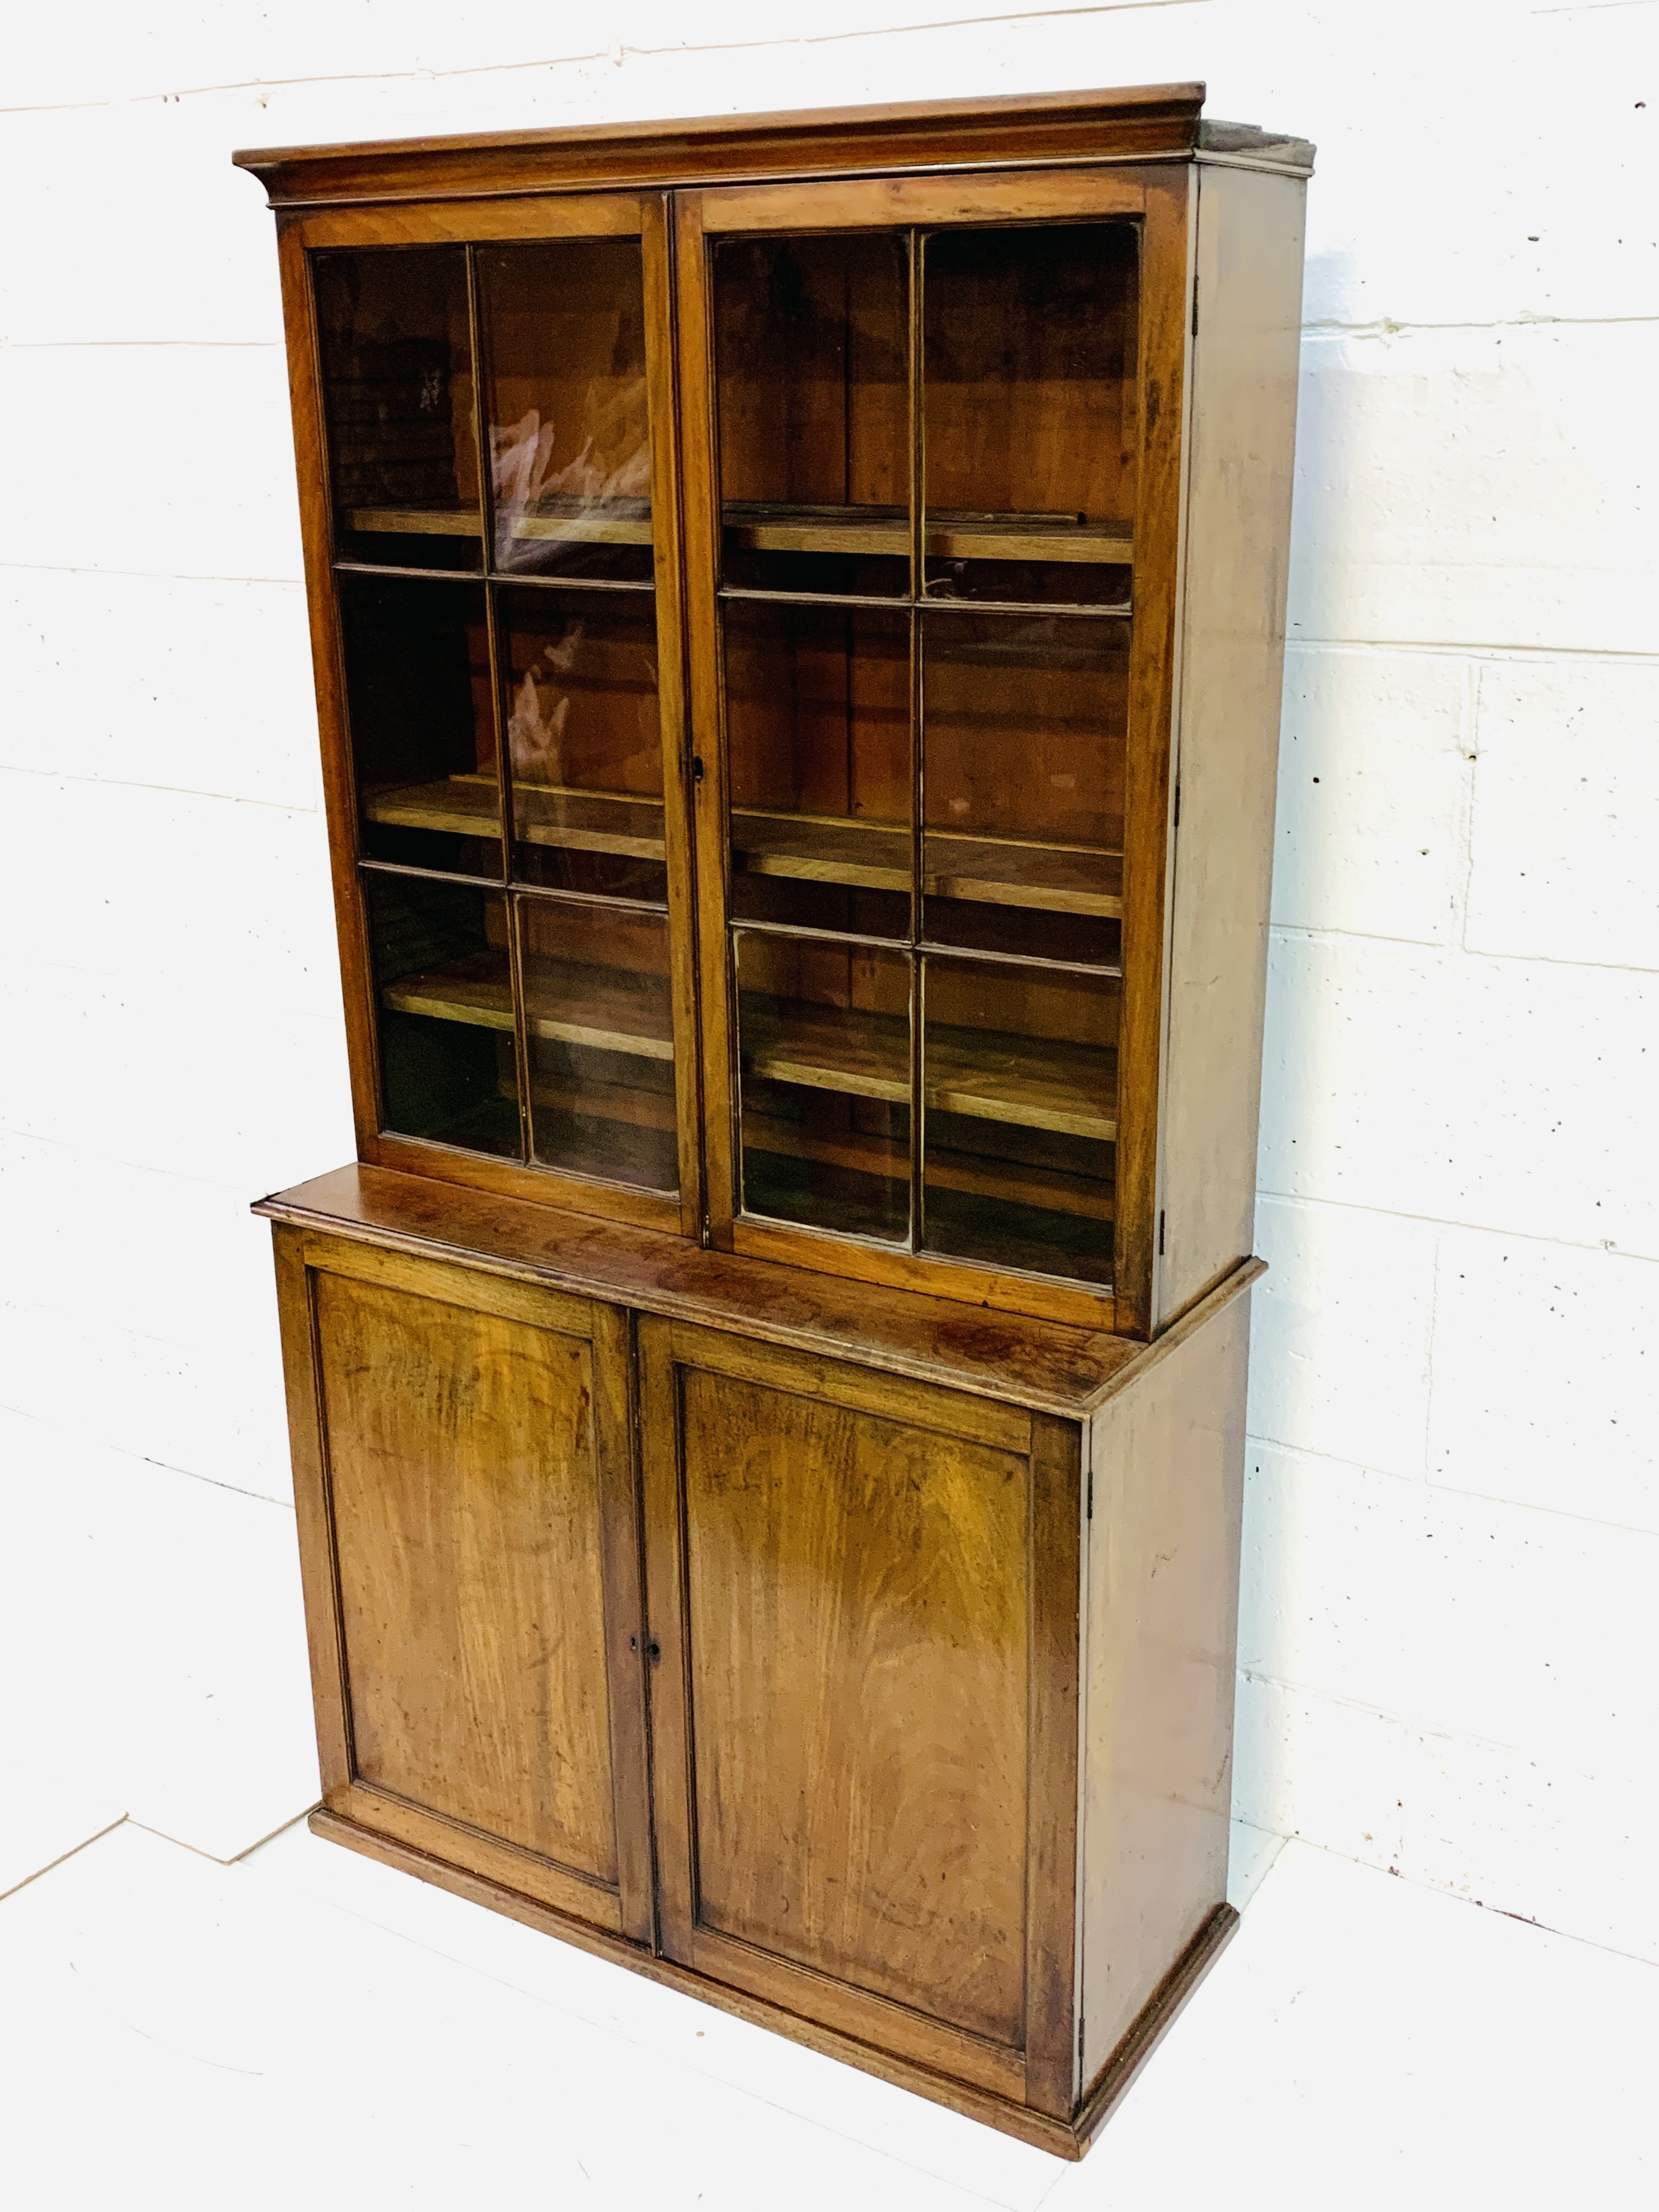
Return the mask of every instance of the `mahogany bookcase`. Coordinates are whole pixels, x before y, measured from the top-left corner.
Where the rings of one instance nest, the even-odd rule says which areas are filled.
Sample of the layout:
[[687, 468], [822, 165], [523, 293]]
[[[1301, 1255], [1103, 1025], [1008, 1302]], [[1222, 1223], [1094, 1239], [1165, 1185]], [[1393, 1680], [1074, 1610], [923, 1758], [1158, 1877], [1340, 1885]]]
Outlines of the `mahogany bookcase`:
[[1079, 2154], [1235, 1923], [1225, 1895], [1249, 1287], [1308, 145], [1201, 118], [1202, 87], [241, 154], [276, 213], [358, 1161], [271, 1200], [324, 1792], [317, 1830], [1067, 2154]]

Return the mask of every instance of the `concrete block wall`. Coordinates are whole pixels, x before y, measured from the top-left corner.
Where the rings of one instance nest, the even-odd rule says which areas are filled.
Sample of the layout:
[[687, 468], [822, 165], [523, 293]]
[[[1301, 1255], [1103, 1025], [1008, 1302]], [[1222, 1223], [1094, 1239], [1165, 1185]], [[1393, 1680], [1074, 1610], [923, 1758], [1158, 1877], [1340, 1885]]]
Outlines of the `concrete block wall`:
[[[235, 145], [1205, 77], [1212, 111], [1316, 139], [1262, 1138], [1259, 1248], [1271, 1261], [1255, 1340], [1237, 1809], [1246, 1820], [1603, 1944], [1659, 1959], [1650, 1857], [1659, 1694], [1644, 1611], [1658, 1580], [1659, 878], [1650, 856], [1659, 818], [1659, 9], [1406, 0], [1385, 14], [1271, 0], [1145, 0], [1085, 8], [809, 0], [795, 11], [627, 0], [586, 18], [506, 0], [391, 9], [361, 0], [123, 9], [105, 3], [12, 27], [0, 100], [0, 408], [8, 424], [0, 502], [0, 791], [6, 830], [0, 914], [11, 963], [0, 1082], [0, 1401], [14, 1470], [33, 1434], [58, 1480], [77, 1440], [148, 1499], [185, 1474], [264, 1499], [288, 1492], [266, 1238], [246, 1200], [349, 1156], [351, 1143], [325, 864], [272, 237], [256, 187], [227, 166]], [[261, 1510], [258, 1542], [291, 1545], [291, 1520]], [[228, 1633], [219, 1597], [201, 1607], [203, 1638]]]

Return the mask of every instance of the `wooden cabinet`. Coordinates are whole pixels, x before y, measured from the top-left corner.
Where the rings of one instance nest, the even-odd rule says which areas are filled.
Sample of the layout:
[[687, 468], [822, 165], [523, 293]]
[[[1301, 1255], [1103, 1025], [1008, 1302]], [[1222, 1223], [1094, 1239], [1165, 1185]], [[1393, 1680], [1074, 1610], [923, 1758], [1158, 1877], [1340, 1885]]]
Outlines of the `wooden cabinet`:
[[277, 1236], [329, 1830], [1063, 2148], [1083, 2142], [1227, 1927], [1223, 1893], [1242, 1402], [1307, 146], [1200, 118], [1201, 87], [247, 155], [277, 214], [359, 1167], [268, 1202]]

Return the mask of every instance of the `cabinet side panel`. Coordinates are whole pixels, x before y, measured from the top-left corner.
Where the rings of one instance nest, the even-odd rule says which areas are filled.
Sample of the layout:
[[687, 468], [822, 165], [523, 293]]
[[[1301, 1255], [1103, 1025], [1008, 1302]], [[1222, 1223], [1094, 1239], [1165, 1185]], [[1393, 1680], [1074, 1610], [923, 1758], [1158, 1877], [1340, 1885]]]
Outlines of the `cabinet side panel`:
[[1302, 289], [1304, 187], [1300, 179], [1239, 170], [1200, 169], [1197, 237], [1197, 301], [1177, 775], [1179, 795], [1172, 904], [1168, 1050], [1159, 1202], [1165, 1222], [1154, 1310], [1157, 1327], [1179, 1313], [1252, 1249], [1267, 944], [1281, 694]]
[[1085, 2089], [1226, 1890], [1249, 1298], [1239, 1296], [1102, 1407], [1091, 1425], [1093, 1513], [1089, 1529], [1083, 1863]]

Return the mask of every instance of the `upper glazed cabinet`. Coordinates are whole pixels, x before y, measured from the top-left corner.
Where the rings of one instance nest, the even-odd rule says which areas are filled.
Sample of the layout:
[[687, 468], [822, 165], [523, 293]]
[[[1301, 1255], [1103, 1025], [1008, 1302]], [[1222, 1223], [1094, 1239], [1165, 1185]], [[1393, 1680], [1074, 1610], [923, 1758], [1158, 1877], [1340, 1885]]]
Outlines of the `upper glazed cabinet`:
[[538, 182], [533, 149], [378, 167], [373, 205], [314, 157], [258, 156], [280, 209], [360, 1152], [363, 1158], [837, 1273], [1147, 1336], [1249, 1254], [1306, 148], [1222, 128], [1205, 153], [1196, 88], [1001, 106], [774, 120], [765, 160], [710, 125], [575, 173]]

